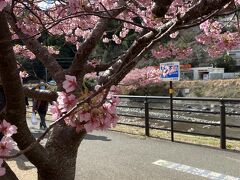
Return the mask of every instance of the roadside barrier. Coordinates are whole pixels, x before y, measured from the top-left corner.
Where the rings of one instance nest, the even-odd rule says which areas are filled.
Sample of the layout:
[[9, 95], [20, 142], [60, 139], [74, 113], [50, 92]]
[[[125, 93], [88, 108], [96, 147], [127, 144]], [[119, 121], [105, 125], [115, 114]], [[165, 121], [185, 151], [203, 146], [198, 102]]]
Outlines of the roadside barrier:
[[[236, 111], [239, 110], [240, 112], [240, 99], [224, 98], [210, 98], [188, 97], [173, 97], [171, 102], [170, 97], [164, 96], [136, 96], [120, 95], [118, 96], [121, 100], [121, 104], [118, 106], [117, 115], [132, 118], [137, 118], [144, 119], [144, 125], [130, 123], [118, 122], [120, 124], [145, 128], [145, 135], [150, 136], [151, 129], [154, 129], [166, 131], [171, 131], [171, 140], [174, 141], [174, 133], [179, 133], [211, 137], [220, 138], [220, 149], [226, 149], [226, 140], [235, 140], [240, 141], [240, 113]], [[175, 128], [175, 126], [181, 124], [191, 124], [194, 126], [201, 125], [204, 127], [209, 126], [207, 127], [218, 127], [218, 132], [212, 132], [211, 133], [211, 128], [209, 130], [204, 130], [204, 132], [198, 132], [197, 128], [195, 132], [181, 129], [182, 128]], [[163, 123], [169, 122], [168, 127], [157, 127], [152, 125], [158, 123], [165, 122]], [[202, 115], [200, 114], [205, 114], [201, 121], [197, 120], [190, 120], [194, 117], [198, 119]], [[132, 113], [132, 111], [127, 111], [127, 113], [124, 113], [126, 108], [128, 109], [135, 109], [135, 113]], [[159, 113], [163, 114], [168, 116], [166, 117], [159, 117], [155, 115]], [[230, 136], [227, 134], [232, 134], [233, 130], [238, 135], [234, 136]], [[226, 120], [230, 117], [235, 120], [228, 121]], [[211, 120], [211, 115], [215, 120]], [[184, 120], [180, 118], [185, 117]], [[174, 108], [169, 108], [172, 106]]]

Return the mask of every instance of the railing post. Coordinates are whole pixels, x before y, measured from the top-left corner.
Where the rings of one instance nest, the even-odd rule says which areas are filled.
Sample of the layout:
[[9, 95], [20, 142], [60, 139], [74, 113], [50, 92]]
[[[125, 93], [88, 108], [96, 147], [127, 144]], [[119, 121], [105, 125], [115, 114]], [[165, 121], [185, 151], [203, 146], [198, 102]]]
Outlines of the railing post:
[[173, 90], [172, 81], [170, 81], [169, 96], [170, 94], [170, 117], [171, 123], [170, 121], [171, 125], [170, 123], [171, 129], [171, 141], [174, 142], [174, 124], [173, 120], [174, 122], [173, 115]]
[[221, 118], [220, 125], [220, 148], [222, 149], [226, 149], [226, 118], [225, 105], [224, 100], [219, 101], [221, 102], [220, 109], [220, 114]]
[[146, 96], [144, 101], [145, 115], [145, 135], [148, 136], [149, 136], [149, 105], [147, 97]]

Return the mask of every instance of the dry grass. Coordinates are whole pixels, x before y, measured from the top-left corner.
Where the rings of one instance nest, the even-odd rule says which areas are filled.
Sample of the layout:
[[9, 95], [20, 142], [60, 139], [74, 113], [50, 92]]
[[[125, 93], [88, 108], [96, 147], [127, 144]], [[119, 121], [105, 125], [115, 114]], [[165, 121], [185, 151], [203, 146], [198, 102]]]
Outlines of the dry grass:
[[200, 80], [194, 81], [184, 81], [174, 82], [174, 87], [177, 89], [186, 88], [190, 89], [190, 92], [188, 96], [192, 96], [213, 97], [227, 97], [231, 98], [236, 97], [240, 97], [240, 79], [233, 79], [229, 80], [212, 80], [204, 81]]
[[[220, 147], [220, 141], [218, 138], [208, 137], [199, 136], [187, 135], [179, 133], [174, 133], [174, 137], [175, 141], [184, 142], [193, 144], [197, 144], [202, 145], [214, 147]], [[144, 128], [135, 127], [124, 125], [117, 125], [116, 127], [111, 129], [111, 130], [121, 132], [137, 135], [145, 136]], [[171, 136], [170, 132], [158, 130], [150, 130], [150, 136], [153, 137], [165, 139], [171, 140]], [[235, 150], [240, 151], [240, 141], [228, 140], [227, 141], [227, 149]]]

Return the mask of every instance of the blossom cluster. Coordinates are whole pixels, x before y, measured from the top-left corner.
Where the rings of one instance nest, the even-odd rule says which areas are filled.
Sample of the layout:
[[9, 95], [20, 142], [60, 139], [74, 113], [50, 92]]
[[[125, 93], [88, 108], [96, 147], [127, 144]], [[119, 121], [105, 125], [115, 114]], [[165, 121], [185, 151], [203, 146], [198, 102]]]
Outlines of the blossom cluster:
[[240, 5], [240, 0], [234, 0], [234, 1], [236, 5]]
[[34, 54], [29, 50], [25, 47], [27, 46], [18, 45], [15, 45], [13, 48], [13, 49], [16, 55], [17, 54], [21, 55], [32, 60], [36, 58]]
[[[116, 0], [69, 0], [64, 3], [56, 1], [43, 9], [40, 5], [39, 1], [28, 4], [24, 4], [32, 8], [30, 13], [22, 4], [16, 2], [14, 6], [14, 11], [17, 21], [16, 25], [26, 34], [31, 35], [37, 38], [38, 37], [38, 33], [47, 28], [52, 35], [63, 35], [66, 41], [73, 43], [79, 48], [81, 42], [89, 36], [99, 19], [99, 17], [90, 14], [85, 16], [85, 12], [105, 12], [106, 8], [110, 13], [111, 10], [121, 8], [123, 5]], [[170, 18], [176, 17], [177, 15], [186, 13], [191, 6], [196, 2], [192, 0], [184, 1], [186, 0], [174, 0], [171, 4], [165, 18], [156, 18], [152, 13], [152, 8], [154, 5], [154, 1], [150, 0], [140, 0], [136, 2], [132, 1], [128, 2], [127, 8], [116, 17], [124, 20], [134, 22], [137, 18], [141, 19], [141, 25], [154, 28], [159, 27], [167, 20]], [[123, 23], [122, 29], [118, 32], [113, 34], [111, 38], [104, 35], [102, 41], [105, 43], [112, 41], [118, 44], [122, 44], [123, 38], [127, 36], [129, 29], [137, 31], [135, 32], [140, 32], [142, 28], [130, 23]], [[0, 12], [5, 7], [7, 3], [12, 2], [9, 0], [0, 0]], [[240, 4], [239, 0], [235, 0], [236, 5]], [[177, 33], [170, 35], [175, 37]], [[13, 38], [17, 37], [14, 33]], [[140, 9], [139, 6], [145, 7]], [[79, 14], [79, 17], [74, 15]], [[47, 14], [45, 11], [47, 7]], [[30, 53], [28, 56], [32, 56]]]
[[184, 59], [188, 57], [192, 53], [192, 49], [189, 47], [177, 47], [171, 43], [170, 43], [165, 46], [161, 45], [156, 48], [158, 49], [154, 49], [151, 51], [154, 58], [160, 59], [161, 58], [167, 58], [176, 57], [178, 59]]
[[12, 1], [9, 0], [0, 0], [0, 13], [7, 5], [8, 4]]
[[[106, 37], [103, 38], [103, 42], [105, 43], [109, 43], [111, 40], [117, 44], [121, 44], [122, 43], [122, 39], [124, 39], [127, 35], [129, 31], [129, 29], [125, 27], [119, 32], [119, 36], [115, 34], [112, 35], [112, 39], [110, 39]], [[103, 34], [106, 35], [106, 34], [107, 33]]]
[[161, 81], [160, 76], [161, 72], [160, 71], [159, 66], [146, 66], [148, 67], [140, 68], [142, 69], [136, 68], [134, 69], [128, 73], [125, 77], [120, 83], [122, 85], [131, 85], [144, 86], [149, 84], [158, 83]]
[[[28, 50], [26, 46], [20, 45], [18, 44], [14, 46], [13, 49], [16, 55], [17, 54], [23, 56], [31, 60], [35, 59], [37, 57], [29, 50]], [[59, 51], [54, 47], [52, 46], [48, 46], [46, 47], [49, 53], [52, 54], [59, 54]]]
[[[13, 125], [12, 125], [5, 120], [4, 119], [2, 123], [0, 123], [0, 132], [3, 136], [1, 140], [0, 141], [0, 156], [5, 156], [9, 155], [11, 151], [14, 147], [16, 144], [11, 137], [12, 135], [17, 133], [17, 127]], [[4, 175], [6, 170], [5, 169], [4, 167], [1, 167], [3, 163], [3, 159], [0, 159], [0, 176], [2, 176]]]
[[96, 58], [93, 59], [88, 61], [87, 64], [95, 68], [96, 66], [100, 65], [100, 60], [98, 59], [94, 59]]
[[[70, 115], [64, 119], [66, 124], [75, 128], [78, 133], [81, 131], [85, 130], [86, 132], [90, 132], [94, 130], [103, 130], [112, 127], [116, 125], [118, 119], [116, 115], [116, 106], [119, 102], [119, 98], [115, 96], [116, 92], [116, 88], [112, 87], [108, 93], [107, 97], [101, 93], [96, 97], [91, 100], [91, 102], [86, 102]], [[59, 92], [57, 101], [53, 103], [53, 105], [49, 108], [53, 115], [53, 119], [57, 120], [59, 118], [65, 114], [71, 109], [76, 106], [78, 102], [83, 100], [83, 99], [88, 97], [92, 93], [88, 89], [84, 89], [82, 93], [80, 93], [79, 97], [73, 94], [73, 91], [77, 88], [76, 76], [65, 75], [66, 80], [63, 83], [63, 87], [65, 90], [65, 92]], [[99, 88], [96, 88], [95, 91], [99, 91]], [[108, 100], [105, 102], [105, 98]]]
[[[65, 40], [74, 44], [79, 47], [81, 42], [89, 36], [99, 19], [99, 17], [92, 15], [83, 15], [83, 12], [103, 12], [107, 9], [110, 13], [114, 9], [121, 8], [123, 5], [116, 0], [70, 0], [65, 3], [56, 1], [53, 5], [48, 5], [44, 8], [37, 3], [33, 7], [31, 3], [31, 13], [20, 3], [16, 3], [14, 7], [14, 13], [17, 19], [16, 25], [26, 34], [36, 37], [38, 37], [38, 33], [47, 28], [50, 34], [64, 36]], [[137, 18], [141, 19], [141, 25], [154, 28], [161, 26], [163, 23], [161, 18], [156, 18], [152, 13], [152, 7], [155, 3], [151, 0], [139, 0], [137, 4], [133, 1], [127, 5], [129, 7], [122, 12], [116, 17], [124, 20], [134, 22]], [[112, 41], [118, 44], [122, 44], [123, 38], [127, 35], [129, 30], [135, 30], [135, 32], [140, 32], [143, 28], [129, 23], [123, 23], [122, 29], [118, 32], [113, 34], [111, 38], [110, 38], [103, 34], [103, 42], [106, 43]], [[165, 19], [172, 18], [178, 14], [184, 14], [192, 4], [192, 0], [186, 2], [185, 0], [175, 0], [171, 5]], [[0, 0], [0, 3], [6, 4], [7, 0]], [[143, 7], [145, 8], [139, 8], [139, 4]], [[12, 38], [16, 38], [15, 33]], [[79, 17], [74, 15], [79, 14]], [[40, 20], [36, 17], [41, 17]], [[47, 14], [45, 11], [47, 7]], [[72, 18], [65, 18], [70, 17]]]
[[200, 25], [200, 29], [204, 30], [203, 31], [203, 33], [196, 36], [196, 40], [204, 45], [208, 46], [207, 47], [208, 54], [212, 57], [216, 57], [222, 54], [226, 51], [233, 49], [239, 46], [240, 39], [239, 34], [238, 32], [231, 32], [227, 31], [223, 33], [222, 31], [223, 25], [216, 21], [211, 22], [208, 20], [206, 21]]
[[189, 1], [181, 0], [174, 0], [170, 7], [169, 8], [169, 9], [165, 17], [166, 18], [171, 18], [175, 17], [179, 14], [185, 14], [190, 7], [192, 6], [193, 2], [193, 0], [187, 0]]

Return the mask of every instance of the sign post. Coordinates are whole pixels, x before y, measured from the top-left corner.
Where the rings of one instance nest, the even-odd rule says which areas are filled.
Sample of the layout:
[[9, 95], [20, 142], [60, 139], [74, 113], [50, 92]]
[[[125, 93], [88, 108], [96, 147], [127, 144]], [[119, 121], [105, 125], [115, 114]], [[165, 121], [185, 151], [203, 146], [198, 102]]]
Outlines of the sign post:
[[173, 88], [172, 81], [175, 80], [180, 80], [180, 66], [179, 62], [171, 62], [167, 63], [161, 63], [160, 66], [160, 71], [161, 73], [160, 78], [164, 81], [169, 81], [170, 83], [169, 89], [170, 103], [170, 111], [171, 133], [171, 140], [173, 143], [174, 139], [174, 127], [173, 110]]

